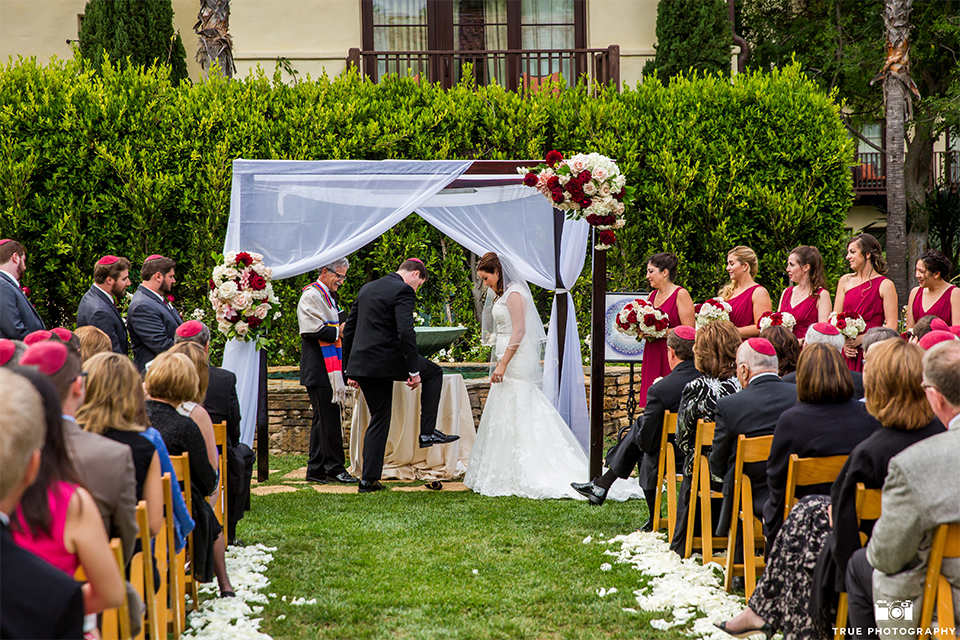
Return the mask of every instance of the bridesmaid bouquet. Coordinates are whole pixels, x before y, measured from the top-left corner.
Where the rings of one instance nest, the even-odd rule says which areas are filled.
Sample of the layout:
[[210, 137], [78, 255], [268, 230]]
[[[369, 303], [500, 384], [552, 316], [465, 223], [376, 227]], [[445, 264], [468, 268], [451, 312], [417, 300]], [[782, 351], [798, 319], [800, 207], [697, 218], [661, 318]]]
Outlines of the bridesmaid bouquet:
[[696, 328], [701, 327], [712, 321], [721, 320], [729, 321], [732, 308], [728, 302], [719, 297], [715, 297], [695, 306], [696, 322]]
[[850, 339], [854, 339], [866, 330], [865, 322], [860, 314], [849, 312], [833, 312], [829, 318], [829, 322], [836, 327], [845, 338]]
[[669, 320], [667, 315], [648, 301], [640, 298], [626, 304], [616, 316], [616, 328], [623, 334], [634, 337], [638, 340], [643, 339], [652, 340], [665, 337], [669, 329]]
[[786, 329], [792, 331], [796, 324], [796, 320], [793, 315], [787, 312], [778, 312], [769, 311], [763, 313], [758, 323], [758, 328], [762, 331], [771, 326], [782, 326]]
[[272, 270], [263, 263], [263, 256], [257, 253], [239, 252], [228, 252], [214, 269], [208, 283], [209, 289], [208, 296], [215, 312], [219, 331], [228, 338], [255, 342], [257, 350], [270, 346], [270, 342], [265, 336], [273, 320], [280, 318], [279, 301], [272, 288]]

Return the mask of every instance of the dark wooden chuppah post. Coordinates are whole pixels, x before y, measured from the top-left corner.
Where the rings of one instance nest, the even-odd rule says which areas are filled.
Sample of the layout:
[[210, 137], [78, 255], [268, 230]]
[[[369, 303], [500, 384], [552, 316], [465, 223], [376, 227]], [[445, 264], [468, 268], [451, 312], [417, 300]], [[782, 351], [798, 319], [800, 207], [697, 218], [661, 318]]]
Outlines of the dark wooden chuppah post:
[[590, 445], [589, 458], [590, 464], [589, 477], [594, 480], [601, 475], [603, 446], [603, 425], [605, 362], [605, 305], [607, 269], [606, 264], [606, 251], [595, 249], [596, 241], [595, 232], [591, 232], [591, 237], [593, 262], [592, 277], [592, 296], [591, 309], [592, 313], [591, 344], [590, 398], [589, 408], [590, 416]]

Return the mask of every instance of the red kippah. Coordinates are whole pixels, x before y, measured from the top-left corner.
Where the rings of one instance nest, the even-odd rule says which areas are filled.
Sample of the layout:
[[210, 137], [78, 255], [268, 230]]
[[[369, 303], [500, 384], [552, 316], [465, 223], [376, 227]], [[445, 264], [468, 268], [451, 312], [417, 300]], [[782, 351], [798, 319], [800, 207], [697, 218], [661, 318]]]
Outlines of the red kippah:
[[686, 340], [694, 340], [696, 336], [695, 330], [691, 327], [684, 325], [679, 325], [672, 330], [680, 338]]
[[16, 350], [16, 346], [13, 341], [6, 339], [0, 339], [0, 366], [3, 366], [10, 362]]
[[193, 337], [199, 334], [204, 326], [203, 323], [196, 320], [190, 320], [180, 325], [175, 332], [177, 336], [186, 338]]
[[11, 239], [3, 239], [1, 240], [0, 241], [0, 246], [1, 246], [6, 243], [11, 241]]
[[54, 335], [60, 339], [64, 342], [69, 342], [73, 336], [73, 333], [69, 330], [63, 327], [57, 327], [50, 330], [50, 333]]
[[163, 256], [158, 254], [154, 254], [148, 257], [147, 257], [145, 261], [149, 261], [151, 260], [163, 258]]
[[754, 337], [747, 340], [747, 344], [755, 351], [761, 354], [769, 356], [776, 356], [776, 352], [772, 344], [767, 339]]
[[939, 318], [935, 318], [935, 319], [931, 321], [930, 326], [931, 330], [949, 331], [949, 326], [946, 322]]
[[95, 264], [104, 266], [108, 265], [113, 264], [119, 261], [119, 257], [112, 255], [105, 255]]
[[840, 332], [838, 328], [828, 322], [819, 322], [812, 325], [813, 329], [818, 332], [825, 335], [840, 335]]
[[949, 328], [949, 331], [955, 335], [959, 337], [960, 337], [960, 325], [954, 325]]
[[422, 264], [424, 264], [423, 261], [417, 258], [408, 258], [407, 260], [416, 262]]
[[950, 341], [958, 339], [949, 331], [935, 330], [929, 332], [922, 337], [919, 342], [919, 345], [922, 349], [927, 350], [939, 343], [945, 341]]
[[51, 376], [59, 372], [66, 362], [68, 353], [66, 346], [62, 343], [50, 341], [46, 341], [29, 347], [24, 353], [19, 364], [36, 366], [40, 371], [46, 375]]
[[27, 335], [24, 339], [24, 343], [30, 346], [43, 341], [49, 340], [53, 335], [50, 331], [44, 330], [37, 330]]

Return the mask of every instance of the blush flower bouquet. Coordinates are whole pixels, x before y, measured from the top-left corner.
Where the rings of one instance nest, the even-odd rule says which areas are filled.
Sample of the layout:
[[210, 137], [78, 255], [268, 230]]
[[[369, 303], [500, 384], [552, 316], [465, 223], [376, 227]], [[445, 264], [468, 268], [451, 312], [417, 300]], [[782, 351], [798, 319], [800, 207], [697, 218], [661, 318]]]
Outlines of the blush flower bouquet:
[[263, 256], [257, 253], [239, 252], [229, 252], [224, 256], [218, 258], [221, 263], [216, 266], [208, 283], [209, 289], [208, 296], [215, 312], [219, 331], [228, 338], [255, 342], [257, 350], [271, 347], [266, 335], [273, 321], [280, 317], [279, 302], [272, 288], [272, 270], [263, 263]]
[[763, 313], [758, 323], [758, 328], [762, 331], [771, 326], [782, 326], [787, 330], [792, 331], [796, 324], [796, 320], [794, 316], [787, 312], [769, 311]]
[[553, 150], [546, 155], [545, 162], [535, 167], [519, 167], [518, 172], [524, 175], [523, 184], [535, 188], [550, 201], [555, 208], [567, 211], [567, 219], [584, 219], [597, 230], [597, 250], [608, 250], [616, 243], [615, 231], [625, 225], [624, 214], [626, 207], [635, 197], [633, 187], [626, 187], [626, 179], [615, 162], [609, 158], [596, 153], [575, 155], [565, 160], [560, 152]]
[[648, 301], [640, 298], [626, 304], [616, 315], [616, 327], [619, 332], [629, 336], [635, 337], [638, 341], [642, 339], [652, 340], [665, 337], [669, 328], [669, 320], [667, 315]]
[[719, 297], [715, 297], [695, 306], [696, 322], [696, 327], [699, 328], [710, 322], [718, 320], [724, 320], [729, 321], [732, 308], [728, 302]]
[[828, 319], [829, 323], [835, 326], [846, 339], [854, 339], [866, 330], [865, 322], [860, 314], [849, 312], [833, 312]]

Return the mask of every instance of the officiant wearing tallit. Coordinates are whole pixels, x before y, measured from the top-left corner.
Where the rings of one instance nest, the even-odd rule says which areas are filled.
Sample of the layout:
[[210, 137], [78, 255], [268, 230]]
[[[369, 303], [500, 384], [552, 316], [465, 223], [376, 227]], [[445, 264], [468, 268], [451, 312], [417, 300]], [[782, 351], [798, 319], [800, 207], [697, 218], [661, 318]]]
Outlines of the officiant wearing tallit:
[[341, 329], [347, 313], [341, 310], [332, 295], [345, 280], [349, 262], [345, 257], [321, 268], [317, 280], [304, 288], [297, 309], [298, 322], [301, 340], [300, 383], [306, 388], [313, 410], [306, 477], [308, 481], [323, 483], [357, 483], [356, 479], [345, 470], [340, 407], [347, 393], [342, 370]]

